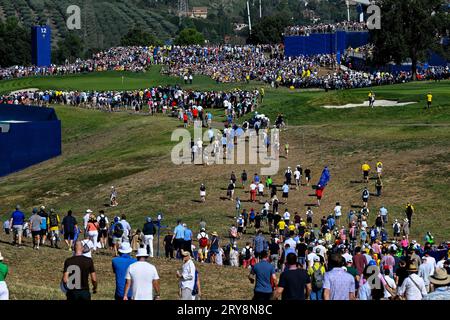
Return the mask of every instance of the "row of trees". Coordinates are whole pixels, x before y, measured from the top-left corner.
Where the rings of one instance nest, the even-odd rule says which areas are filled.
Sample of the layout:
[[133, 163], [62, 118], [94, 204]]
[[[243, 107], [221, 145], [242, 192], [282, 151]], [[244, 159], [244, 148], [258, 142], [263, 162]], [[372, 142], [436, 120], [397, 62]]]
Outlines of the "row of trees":
[[[31, 62], [31, 33], [30, 29], [25, 27], [15, 18], [8, 18], [4, 23], [0, 22], [0, 66], [5, 67], [15, 65], [29, 65]], [[85, 46], [81, 38], [75, 32], [68, 32], [66, 36], [57, 43], [57, 47], [52, 53], [52, 60], [54, 63], [61, 64], [67, 60], [72, 61], [78, 58], [86, 58], [91, 56], [93, 52], [99, 50], [86, 50]], [[121, 39], [120, 45], [125, 46], [150, 46], [163, 45], [163, 42], [154, 35], [139, 28], [139, 26], [131, 29]], [[188, 28], [181, 31], [174, 41], [175, 44], [181, 45], [205, 44], [205, 39], [203, 34], [192, 28]]]

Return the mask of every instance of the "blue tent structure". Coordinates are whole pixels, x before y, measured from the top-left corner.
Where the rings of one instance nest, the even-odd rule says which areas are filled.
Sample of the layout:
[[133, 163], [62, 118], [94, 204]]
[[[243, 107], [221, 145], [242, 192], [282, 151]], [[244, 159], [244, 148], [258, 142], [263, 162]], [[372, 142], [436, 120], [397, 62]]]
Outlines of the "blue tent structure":
[[61, 155], [62, 150], [61, 137], [61, 123], [56, 114], [55, 110], [50, 108], [16, 105], [0, 104], [0, 177], [21, 170], [30, 166], [50, 159]]

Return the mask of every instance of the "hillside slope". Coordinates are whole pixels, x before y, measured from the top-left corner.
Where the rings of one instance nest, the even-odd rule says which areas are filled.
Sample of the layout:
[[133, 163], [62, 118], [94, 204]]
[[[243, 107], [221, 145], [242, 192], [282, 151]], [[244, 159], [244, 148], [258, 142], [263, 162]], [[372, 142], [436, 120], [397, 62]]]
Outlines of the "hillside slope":
[[[151, 32], [163, 41], [174, 37], [179, 31], [178, 0], [165, 0], [161, 1], [151, 0], [109, 0], [0, 0], [0, 20], [4, 20], [9, 17], [17, 17], [25, 26], [30, 26], [40, 22], [49, 23], [54, 33], [54, 45], [69, 32], [75, 32], [82, 38], [86, 49], [103, 49], [118, 45], [122, 36], [130, 29], [137, 26]], [[188, 0], [188, 9], [198, 6], [206, 6], [208, 10], [208, 19], [194, 19], [184, 22], [183, 26], [194, 26], [200, 31], [204, 33], [206, 38], [213, 42], [223, 41], [224, 35], [233, 35], [233, 23], [247, 23], [246, 8], [246, 0], [214, 0], [210, 1], [202, 0]], [[267, 1], [263, 0], [263, 15], [272, 15], [283, 10], [289, 15], [292, 22], [301, 21], [305, 7], [303, 2], [291, 0]], [[342, 20], [346, 15], [344, 1], [336, 0], [325, 2], [317, 0], [310, 2], [309, 7], [314, 9], [318, 17], [325, 21]], [[67, 15], [66, 10], [69, 5], [78, 5], [81, 9], [81, 30], [69, 31], [66, 26]], [[250, 1], [253, 22], [255, 23], [259, 15], [258, 1]]]

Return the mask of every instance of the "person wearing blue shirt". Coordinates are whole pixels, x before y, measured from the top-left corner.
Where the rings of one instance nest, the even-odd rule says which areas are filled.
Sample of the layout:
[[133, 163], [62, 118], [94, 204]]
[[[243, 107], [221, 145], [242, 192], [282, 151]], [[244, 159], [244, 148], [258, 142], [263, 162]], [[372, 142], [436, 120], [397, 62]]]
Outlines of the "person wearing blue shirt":
[[327, 225], [330, 230], [333, 230], [335, 225], [335, 219], [330, 215], [327, 220]]
[[191, 254], [192, 257], [192, 238], [193, 234], [191, 230], [185, 224], [183, 225], [184, 227], [184, 249], [185, 251], [189, 251]]
[[261, 260], [261, 256], [262, 252], [267, 250], [268, 249], [268, 245], [266, 240], [263, 235], [261, 230], [259, 230], [257, 235], [254, 239], [254, 244], [255, 258], [256, 258], [258, 262], [260, 258]]
[[290, 187], [288, 183], [286, 182], [285, 182], [282, 187], [283, 197], [283, 198], [285, 202], [285, 204], [287, 204], [289, 191]]
[[276, 282], [275, 268], [272, 264], [268, 262], [268, 254], [266, 250], [261, 253], [261, 261], [255, 265], [252, 269], [248, 277], [251, 283], [255, 283], [254, 294], [253, 300], [260, 301], [268, 301], [272, 298], [273, 288], [275, 286]]
[[259, 178], [258, 174], [255, 173], [254, 178], [255, 179], [253, 179], [255, 184], [258, 184], [260, 181], [260, 176]]
[[180, 220], [177, 221], [177, 226], [175, 227], [173, 232], [174, 234], [173, 240], [174, 248], [177, 252], [177, 258], [182, 256], [178, 254], [179, 252], [180, 254], [180, 250], [184, 248], [184, 233], [185, 229]]
[[18, 204], [15, 211], [11, 214], [10, 225], [12, 226], [13, 232], [13, 244], [16, 245], [16, 241], [18, 240], [18, 245], [21, 246], [22, 242], [23, 226], [25, 218], [24, 212], [20, 211], [20, 207]]
[[[126, 274], [129, 266], [137, 261], [136, 259], [131, 257], [130, 254], [132, 252], [132, 248], [128, 242], [123, 242], [118, 250], [119, 256], [112, 259], [112, 268], [115, 275], [116, 286], [115, 293], [115, 300], [123, 301], [126, 281]], [[132, 289], [128, 293], [128, 299], [131, 299], [132, 295]]]

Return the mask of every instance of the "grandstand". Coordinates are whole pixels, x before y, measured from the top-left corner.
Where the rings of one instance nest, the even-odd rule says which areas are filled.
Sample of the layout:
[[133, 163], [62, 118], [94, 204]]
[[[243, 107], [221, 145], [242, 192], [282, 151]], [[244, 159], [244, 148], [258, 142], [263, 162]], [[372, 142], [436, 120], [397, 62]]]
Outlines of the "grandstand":
[[54, 109], [46, 109], [37, 107], [0, 104], [0, 151], [0, 177], [57, 156], [61, 155], [61, 124], [56, 115]]

